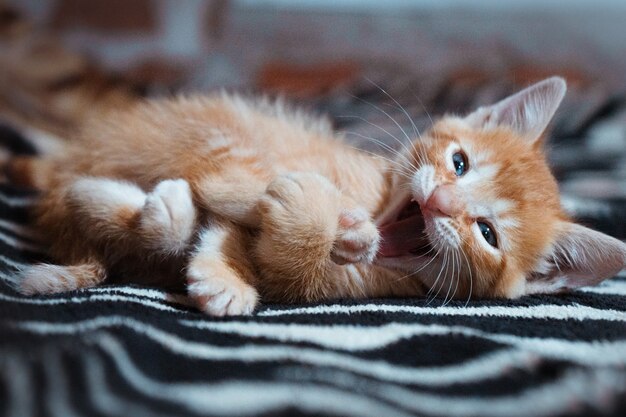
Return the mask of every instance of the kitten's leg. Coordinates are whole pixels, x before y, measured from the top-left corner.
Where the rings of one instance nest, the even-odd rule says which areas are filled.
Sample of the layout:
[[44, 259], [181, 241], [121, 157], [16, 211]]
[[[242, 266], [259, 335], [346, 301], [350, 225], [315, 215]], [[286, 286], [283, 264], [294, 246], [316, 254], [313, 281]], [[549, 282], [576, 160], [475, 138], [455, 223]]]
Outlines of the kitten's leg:
[[192, 190], [197, 199], [198, 203], [210, 211], [225, 219], [252, 228], [258, 228], [261, 221], [256, 204], [264, 193], [269, 181], [244, 170], [231, 170], [218, 174], [209, 175], [191, 183]]
[[95, 286], [103, 282], [106, 277], [106, 270], [100, 263], [94, 260], [83, 263], [69, 266], [64, 266], [48, 264], [38, 264], [28, 267], [21, 272], [17, 290], [23, 294], [27, 295], [56, 293]]
[[305, 173], [293, 173], [276, 178], [268, 187], [259, 204], [262, 220], [262, 225], [255, 252], [263, 277], [259, 284], [262, 288], [261, 293], [271, 299], [286, 301], [312, 301], [334, 296], [362, 294], [363, 290], [346, 269], [338, 265], [347, 263], [368, 262], [372, 260], [378, 248], [379, 234], [366, 211], [347, 198], [326, 178], [317, 174]]
[[161, 253], [175, 254], [185, 250], [192, 236], [196, 221], [196, 213], [188, 183], [183, 180], [165, 180], [159, 183], [151, 193], [147, 194], [134, 184], [109, 179], [88, 177], [80, 179], [71, 184], [67, 191], [67, 202], [73, 209], [84, 231], [90, 233], [99, 234], [96, 239], [111, 242], [140, 246]]
[[249, 238], [244, 231], [232, 224], [212, 225], [201, 231], [198, 244], [187, 269], [187, 288], [189, 296], [202, 311], [208, 314], [217, 316], [251, 314], [258, 302], [258, 293], [253, 286], [256, 280], [246, 248], [246, 244]]
[[100, 178], [80, 178], [63, 189], [54, 190], [44, 199], [40, 208], [46, 221], [42, 223], [54, 228], [58, 226], [59, 238], [71, 240], [53, 242], [53, 252], [62, 259], [68, 260], [72, 265], [39, 264], [25, 268], [18, 283], [18, 291], [28, 295], [53, 293], [95, 286], [106, 278], [106, 268], [96, 259], [101, 257], [94, 248], [104, 243], [114, 248], [115, 256], [144, 248], [157, 253], [175, 253], [186, 249], [193, 232], [196, 214], [192, 202], [189, 187], [184, 180], [168, 180], [160, 182], [151, 193], [147, 194], [131, 183]]

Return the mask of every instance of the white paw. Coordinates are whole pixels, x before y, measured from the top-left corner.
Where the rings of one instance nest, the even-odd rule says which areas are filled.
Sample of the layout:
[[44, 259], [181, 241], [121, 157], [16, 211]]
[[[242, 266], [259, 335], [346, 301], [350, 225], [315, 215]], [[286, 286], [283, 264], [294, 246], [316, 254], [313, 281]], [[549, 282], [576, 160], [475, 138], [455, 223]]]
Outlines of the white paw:
[[232, 279], [217, 277], [213, 277], [191, 282], [187, 288], [190, 297], [202, 312], [214, 316], [250, 315], [254, 310], [258, 302], [258, 293], [253, 287], [240, 281]]
[[159, 183], [147, 197], [141, 214], [140, 227], [147, 237], [152, 240], [156, 247], [170, 251], [176, 252], [184, 249], [193, 235], [196, 218], [196, 214], [189, 185], [185, 180], [179, 179], [177, 180], [165, 180]]
[[379, 233], [376, 227], [372, 222], [366, 210], [362, 208], [358, 208], [350, 210], [344, 210], [339, 214], [337, 237], [331, 255], [332, 260], [339, 265], [350, 263], [371, 262], [377, 253], [380, 237]]

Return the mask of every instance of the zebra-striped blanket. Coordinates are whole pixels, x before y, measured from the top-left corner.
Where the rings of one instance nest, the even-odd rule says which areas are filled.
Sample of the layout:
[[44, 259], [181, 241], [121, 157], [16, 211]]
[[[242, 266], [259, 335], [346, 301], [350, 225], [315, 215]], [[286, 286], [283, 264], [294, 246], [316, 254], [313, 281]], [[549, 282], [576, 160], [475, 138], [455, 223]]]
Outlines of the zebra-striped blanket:
[[[136, 286], [107, 286], [46, 297], [22, 297], [11, 289], [18, 269], [43, 255], [28, 225], [27, 211], [36, 196], [8, 184], [0, 185], [0, 415], [13, 417], [40, 416], [306, 416], [497, 416], [626, 415], [626, 275], [568, 295], [527, 297], [516, 301], [431, 302], [422, 299], [347, 301], [297, 306], [263, 305], [252, 317], [210, 318], [189, 307], [184, 296]], [[18, 150], [19, 135], [7, 129], [0, 130], [3, 142]], [[623, 228], [623, 219], [613, 214], [603, 228], [615, 232], [615, 224]]]

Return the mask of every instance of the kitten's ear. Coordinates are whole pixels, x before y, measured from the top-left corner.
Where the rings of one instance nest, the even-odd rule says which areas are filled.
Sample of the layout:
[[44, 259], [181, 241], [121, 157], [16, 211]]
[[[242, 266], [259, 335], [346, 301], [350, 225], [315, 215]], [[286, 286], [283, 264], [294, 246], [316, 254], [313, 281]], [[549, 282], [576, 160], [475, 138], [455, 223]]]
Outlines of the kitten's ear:
[[544, 131], [554, 115], [566, 92], [566, 83], [562, 77], [552, 77], [533, 85], [513, 95], [508, 97], [493, 105], [479, 108], [464, 119], [473, 127], [479, 129], [506, 126], [512, 129], [528, 140], [533, 141], [537, 140]]
[[570, 222], [560, 222], [557, 240], [546, 257], [542, 266], [527, 278], [526, 287], [526, 294], [559, 292], [577, 287], [595, 285], [608, 278], [615, 276], [618, 272], [626, 267], [626, 244], [617, 239], [604, 234]]

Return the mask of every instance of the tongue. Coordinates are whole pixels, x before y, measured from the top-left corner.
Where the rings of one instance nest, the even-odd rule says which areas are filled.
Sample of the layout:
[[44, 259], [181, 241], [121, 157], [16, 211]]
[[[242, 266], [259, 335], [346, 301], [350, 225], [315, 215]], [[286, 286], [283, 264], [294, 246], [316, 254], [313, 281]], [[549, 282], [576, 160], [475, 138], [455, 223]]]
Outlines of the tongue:
[[382, 257], [395, 257], [410, 254], [420, 250], [425, 250], [429, 243], [427, 239], [424, 235], [424, 222], [420, 213], [401, 220], [384, 226], [380, 229], [381, 237], [382, 237], [378, 255]]

